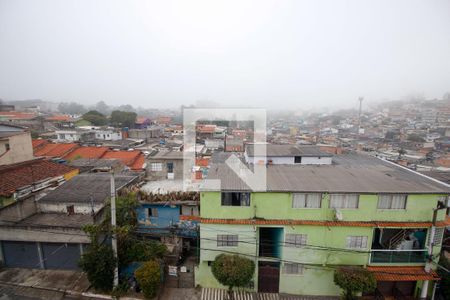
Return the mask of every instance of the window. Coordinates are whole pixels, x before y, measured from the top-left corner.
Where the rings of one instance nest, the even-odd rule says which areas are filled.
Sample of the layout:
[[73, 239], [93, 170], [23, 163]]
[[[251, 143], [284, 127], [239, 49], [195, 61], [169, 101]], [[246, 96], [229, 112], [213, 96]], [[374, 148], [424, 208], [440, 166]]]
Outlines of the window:
[[217, 235], [217, 247], [234, 247], [238, 246], [238, 235]]
[[66, 206], [67, 213], [70, 215], [74, 214], [75, 213], [74, 206], [75, 205], [70, 205]]
[[368, 237], [366, 236], [348, 236], [347, 238], [347, 242], [346, 247], [352, 249], [366, 249], [367, 247], [367, 243]]
[[295, 156], [294, 159], [294, 163], [298, 164], [302, 162], [302, 157], [300, 156]]
[[347, 208], [354, 209], [358, 208], [359, 200], [359, 195], [353, 194], [331, 194], [330, 197], [330, 208]]
[[5, 146], [6, 151], [9, 151], [10, 149], [10, 144], [8, 143], [6, 143]]
[[305, 267], [301, 264], [295, 263], [284, 263], [283, 273], [286, 274], [290, 274], [299, 275], [303, 274], [304, 268]]
[[167, 172], [169, 173], [173, 173], [173, 169], [174, 167], [173, 162], [168, 162], [166, 166], [167, 166]]
[[[436, 246], [441, 246], [443, 238], [444, 232], [444, 227], [440, 228], [435, 228], [435, 231], [433, 239], [433, 245]], [[431, 230], [428, 236], [427, 245], [429, 245], [431, 236]]]
[[223, 192], [221, 195], [221, 205], [224, 206], [250, 206], [250, 193], [236, 192]]
[[301, 248], [301, 247], [306, 245], [307, 241], [307, 235], [305, 234], [286, 234], [285, 242], [285, 246], [288, 247], [292, 247]]
[[162, 171], [162, 163], [151, 163], [150, 168], [151, 166], [151, 171]]
[[405, 195], [379, 195], [378, 197], [378, 201], [377, 208], [380, 209], [405, 209], [406, 207], [407, 196]]
[[322, 194], [318, 193], [306, 194], [294, 193], [293, 196], [292, 203], [292, 207], [295, 208], [320, 208], [321, 204]]
[[148, 217], [158, 217], [158, 209], [156, 208], [148, 208], [147, 211]]

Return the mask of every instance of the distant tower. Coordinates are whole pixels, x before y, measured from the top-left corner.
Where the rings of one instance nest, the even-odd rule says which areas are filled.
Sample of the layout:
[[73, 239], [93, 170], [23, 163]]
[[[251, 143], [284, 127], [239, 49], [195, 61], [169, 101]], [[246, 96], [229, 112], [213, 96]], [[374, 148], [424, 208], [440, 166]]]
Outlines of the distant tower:
[[358, 136], [360, 131], [361, 125], [361, 119], [362, 107], [363, 97], [359, 97], [359, 106], [358, 121]]

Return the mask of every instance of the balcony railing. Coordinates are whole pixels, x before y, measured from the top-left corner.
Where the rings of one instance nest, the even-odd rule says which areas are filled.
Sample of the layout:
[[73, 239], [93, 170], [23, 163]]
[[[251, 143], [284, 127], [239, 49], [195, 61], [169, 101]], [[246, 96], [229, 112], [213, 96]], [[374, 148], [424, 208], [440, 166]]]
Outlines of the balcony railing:
[[376, 250], [371, 250], [370, 257], [369, 259], [370, 263], [425, 263], [427, 254], [427, 249], [411, 250], [388, 250], [378, 249]]

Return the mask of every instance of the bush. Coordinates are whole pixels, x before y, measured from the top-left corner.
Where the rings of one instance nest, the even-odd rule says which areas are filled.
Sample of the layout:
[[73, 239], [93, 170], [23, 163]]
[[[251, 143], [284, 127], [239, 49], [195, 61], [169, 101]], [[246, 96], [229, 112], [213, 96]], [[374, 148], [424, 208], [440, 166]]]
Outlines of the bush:
[[82, 256], [80, 260], [79, 264], [83, 271], [87, 273], [88, 280], [95, 289], [100, 291], [107, 292], [111, 291], [113, 287], [114, 271], [116, 263], [111, 246], [107, 245], [101, 245], [93, 244]]
[[344, 290], [342, 298], [346, 300], [353, 300], [358, 298], [354, 295], [358, 292], [372, 292], [376, 287], [376, 280], [373, 274], [369, 271], [365, 269], [357, 267], [343, 267], [336, 270], [334, 274], [334, 283], [339, 286]]
[[145, 263], [135, 271], [135, 276], [138, 283], [144, 294], [145, 298], [150, 299], [156, 296], [161, 280], [161, 271], [159, 262], [156, 260], [152, 260]]
[[244, 287], [248, 286], [253, 277], [255, 269], [255, 264], [252, 260], [237, 255], [233, 255], [219, 254], [215, 259], [212, 264], [212, 272], [215, 278], [223, 285], [228, 286], [229, 290], [229, 295], [232, 296], [232, 291], [233, 287]]

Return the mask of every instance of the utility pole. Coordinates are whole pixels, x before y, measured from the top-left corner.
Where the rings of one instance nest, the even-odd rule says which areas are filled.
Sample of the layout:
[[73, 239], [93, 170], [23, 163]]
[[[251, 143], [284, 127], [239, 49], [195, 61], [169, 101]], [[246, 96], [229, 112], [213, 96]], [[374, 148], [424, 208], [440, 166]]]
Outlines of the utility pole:
[[112, 248], [114, 256], [116, 260], [116, 262], [114, 272], [114, 277], [113, 286], [116, 287], [118, 286], [118, 281], [119, 277], [118, 272], [118, 263], [117, 242], [117, 237], [115, 232], [116, 222], [116, 195], [115, 184], [114, 173], [112, 170], [111, 175], [111, 185], [110, 183], [111, 189], [111, 204], [110, 202], [111, 210], [111, 217], [112, 239]]

